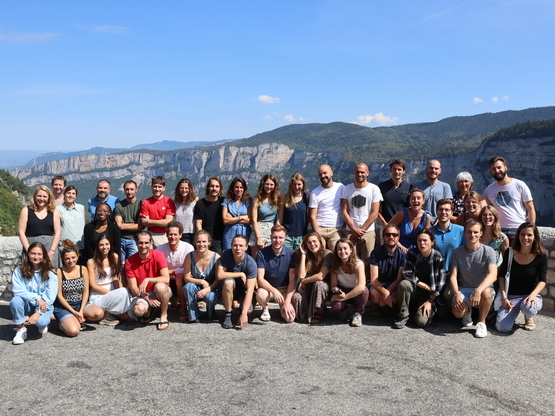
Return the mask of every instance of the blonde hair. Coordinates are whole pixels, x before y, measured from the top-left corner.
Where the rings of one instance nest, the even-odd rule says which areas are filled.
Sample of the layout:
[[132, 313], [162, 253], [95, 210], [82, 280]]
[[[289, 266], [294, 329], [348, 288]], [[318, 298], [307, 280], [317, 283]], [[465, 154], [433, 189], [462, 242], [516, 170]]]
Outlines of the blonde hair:
[[47, 203], [46, 208], [49, 212], [53, 212], [56, 208], [54, 200], [54, 197], [51, 191], [47, 186], [43, 185], [39, 185], [35, 190], [32, 196], [29, 207], [34, 211], [37, 211], [38, 208], [35, 201], [35, 198], [39, 191], [43, 191], [43, 192], [47, 193], [49, 198]]

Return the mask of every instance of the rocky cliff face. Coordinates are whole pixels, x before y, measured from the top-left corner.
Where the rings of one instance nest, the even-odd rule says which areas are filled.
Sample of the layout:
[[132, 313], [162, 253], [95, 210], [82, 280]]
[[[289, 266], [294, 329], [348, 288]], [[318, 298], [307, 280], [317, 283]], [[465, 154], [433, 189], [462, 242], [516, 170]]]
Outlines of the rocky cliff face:
[[[223, 146], [212, 149], [189, 149], [167, 152], [129, 152], [116, 154], [80, 155], [61, 160], [51, 161], [26, 169], [16, 168], [11, 173], [32, 187], [42, 183], [49, 183], [52, 175], [64, 175], [70, 182], [106, 178], [132, 178], [141, 182], [159, 174], [171, 178], [191, 177], [203, 184], [208, 176], [217, 175], [226, 181], [237, 175], [243, 176], [250, 183], [256, 183], [260, 178], [260, 172], [272, 172], [284, 179], [293, 172], [300, 172], [312, 180], [316, 180], [316, 167], [325, 162], [333, 167], [336, 175], [351, 179], [352, 165], [343, 163], [341, 155], [334, 153], [314, 153], [294, 149], [278, 143], [268, 143], [250, 147]], [[443, 172], [440, 179], [455, 187], [454, 179], [461, 170], [471, 172], [475, 181], [474, 189], [481, 193], [493, 180], [489, 172], [488, 161], [491, 157], [499, 155], [505, 157], [508, 162], [510, 176], [524, 180], [532, 190], [541, 224], [551, 226], [555, 223], [555, 167], [551, 161], [555, 159], [555, 137], [537, 139], [490, 140], [482, 144], [477, 150], [467, 154], [441, 159]], [[407, 161], [407, 179], [411, 182], [423, 180], [426, 161], [422, 160]], [[371, 181], [377, 183], [389, 177], [388, 163], [372, 163], [371, 167]]]

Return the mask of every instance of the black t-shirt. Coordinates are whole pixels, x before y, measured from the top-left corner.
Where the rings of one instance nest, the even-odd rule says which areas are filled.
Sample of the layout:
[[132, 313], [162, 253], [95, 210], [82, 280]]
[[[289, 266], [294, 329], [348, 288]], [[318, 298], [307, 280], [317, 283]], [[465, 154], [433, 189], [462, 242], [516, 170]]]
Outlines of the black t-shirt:
[[[547, 255], [545, 253], [536, 256], [529, 264], [521, 265], [514, 260], [512, 261], [508, 295], [529, 295], [536, 287], [540, 281], [546, 282], [547, 264]], [[505, 250], [503, 262], [499, 269], [498, 276], [504, 277], [506, 273], [508, 260], [508, 250]]]
[[203, 198], [198, 201], [195, 206], [193, 220], [202, 220], [202, 228], [209, 233], [214, 240], [221, 240], [223, 235], [223, 229], [224, 227], [222, 217], [222, 207], [223, 197], [219, 197], [216, 201], [212, 202]]

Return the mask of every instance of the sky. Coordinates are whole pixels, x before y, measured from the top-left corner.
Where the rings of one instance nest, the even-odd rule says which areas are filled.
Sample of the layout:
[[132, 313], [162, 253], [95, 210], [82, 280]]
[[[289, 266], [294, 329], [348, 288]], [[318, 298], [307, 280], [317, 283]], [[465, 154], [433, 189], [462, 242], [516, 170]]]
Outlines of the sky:
[[552, 80], [555, 63], [555, 2], [550, 0], [392, 1], [341, 0], [219, 1], [26, 1], [0, 0], [0, 150], [32, 150], [67, 151], [82, 150], [97, 146], [122, 148], [165, 140], [186, 141], [239, 139], [294, 123], [354, 122], [368, 127], [436, 121], [449, 117], [555, 105], [555, 84]]

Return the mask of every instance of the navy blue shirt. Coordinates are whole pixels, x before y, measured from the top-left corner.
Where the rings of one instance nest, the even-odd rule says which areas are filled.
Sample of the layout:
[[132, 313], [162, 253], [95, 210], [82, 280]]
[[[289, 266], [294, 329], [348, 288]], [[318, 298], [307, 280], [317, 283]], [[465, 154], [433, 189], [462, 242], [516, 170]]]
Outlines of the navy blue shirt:
[[300, 237], [307, 234], [307, 226], [308, 222], [307, 219], [308, 195], [304, 192], [302, 198], [298, 203], [289, 207], [284, 207], [283, 218], [283, 225], [287, 231], [287, 235], [294, 237]]
[[295, 260], [294, 251], [288, 247], [283, 246], [281, 253], [277, 256], [274, 254], [272, 246], [268, 246], [258, 252], [256, 263], [258, 269], [265, 269], [264, 279], [272, 286], [276, 288], [286, 286], [289, 284], [289, 269], [295, 269]]
[[437, 225], [430, 228], [430, 230], [436, 237], [435, 245], [437, 250], [441, 253], [444, 258], [445, 270], [449, 272], [451, 257], [454, 249], [466, 244], [466, 239], [464, 235], [464, 227], [455, 224], [451, 224], [445, 232], [438, 229]]
[[220, 265], [225, 268], [227, 272], [233, 272], [235, 273], [242, 272], [246, 273], [247, 279], [253, 279], [257, 277], [257, 268], [255, 260], [249, 255], [246, 252], [241, 263], [237, 264], [234, 259], [232, 249], [228, 249], [224, 250], [220, 258]]
[[370, 264], [378, 267], [379, 274], [378, 281], [386, 288], [396, 280], [397, 278], [399, 268], [403, 266], [405, 261], [406, 253], [397, 247], [396, 248], [393, 254], [389, 254], [384, 244], [371, 252], [370, 259]]
[[392, 179], [379, 183], [378, 186], [382, 194], [383, 200], [381, 204], [381, 214], [388, 223], [392, 218], [401, 208], [408, 207], [408, 199], [410, 191], [413, 189], [413, 185], [404, 180], [400, 184], [396, 189]]

